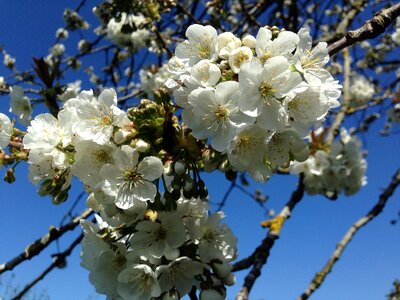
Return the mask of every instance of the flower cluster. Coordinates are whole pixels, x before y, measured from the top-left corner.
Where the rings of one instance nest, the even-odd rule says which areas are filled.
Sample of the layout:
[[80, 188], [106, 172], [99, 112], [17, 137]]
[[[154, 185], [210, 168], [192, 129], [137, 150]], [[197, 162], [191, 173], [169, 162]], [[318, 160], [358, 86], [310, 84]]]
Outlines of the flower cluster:
[[400, 17], [397, 17], [396, 20], [395, 26], [395, 30], [391, 35], [392, 40], [398, 45], [400, 45]]
[[236, 240], [229, 228], [221, 223], [223, 216], [222, 212], [216, 213], [208, 217], [208, 211], [207, 202], [197, 199], [188, 199], [182, 198], [177, 201], [177, 210], [169, 212], [160, 212], [148, 211], [135, 217], [131, 216], [130, 221], [123, 227], [110, 227], [105, 221], [101, 222], [99, 227], [88, 221], [82, 223], [85, 236], [83, 241], [81, 265], [90, 271], [90, 280], [98, 292], [104, 294], [113, 299], [141, 299], [146, 300], [161, 296], [161, 299], [179, 299], [191, 291], [194, 286], [201, 290], [200, 298], [206, 300], [209, 293], [215, 294], [215, 299], [225, 299], [225, 285], [233, 285], [234, 277], [230, 269], [229, 262], [237, 256]]
[[27, 96], [24, 95], [24, 92], [22, 88], [18, 86], [14, 86], [10, 87], [10, 112], [11, 112], [17, 116], [20, 123], [26, 126], [29, 125], [30, 121], [31, 121], [32, 109], [31, 105], [30, 100]]
[[0, 150], [5, 149], [8, 145], [10, 141], [12, 133], [13, 125], [8, 117], [4, 114], [0, 113]]
[[128, 14], [124, 12], [117, 18], [111, 18], [106, 26], [106, 30], [105, 30], [107, 38], [116, 44], [121, 47], [129, 47], [136, 51], [140, 48], [145, 47], [147, 42], [149, 41], [150, 33], [148, 29], [144, 28], [147, 23], [146, 18], [142, 15], [138, 15]]
[[148, 97], [152, 98], [155, 91], [165, 86], [165, 82], [170, 78], [170, 74], [167, 68], [167, 64], [163, 64], [161, 67], [157, 68], [154, 66], [152, 66], [148, 69], [141, 69], [139, 73], [141, 84], [141, 89], [145, 92]]
[[[164, 121], [160, 116], [154, 114], [157, 107], [153, 101], [145, 100], [128, 114], [117, 107], [117, 98], [114, 89], [105, 89], [97, 98], [92, 91], [82, 91], [77, 96], [67, 100], [56, 118], [49, 114], [42, 114], [33, 119], [23, 140], [24, 149], [29, 150], [29, 177], [32, 182], [40, 185], [39, 194], [52, 196], [53, 202], [58, 203], [66, 200], [73, 175], [81, 180], [90, 194], [87, 204], [101, 215], [100, 228], [89, 222], [83, 224], [85, 239], [83, 243], [82, 265], [90, 271], [90, 279], [98, 291], [112, 298], [129, 299], [148, 299], [166, 294], [179, 298], [190, 292], [193, 286], [201, 290], [202, 299], [208, 299], [208, 293], [214, 294], [215, 299], [225, 299], [225, 286], [235, 282], [228, 263], [237, 256], [236, 239], [229, 228], [221, 223], [223, 216], [222, 211], [208, 216], [207, 194], [203, 183], [199, 178], [191, 179], [185, 163], [175, 162], [172, 167], [171, 156], [160, 155], [157, 149], [138, 137], [149, 128], [149, 121], [154, 120], [154, 126], [163, 127]], [[8, 143], [12, 126], [8, 118], [0, 114], [0, 148]], [[140, 117], [147, 121], [144, 125], [139, 122]], [[157, 135], [150, 130], [153, 138]], [[194, 196], [193, 187], [198, 191]]]
[[365, 104], [369, 101], [371, 100], [375, 93], [375, 89], [373, 84], [366, 78], [364, 76], [360, 75], [357, 74], [351, 78], [350, 91], [350, 106], [355, 107], [361, 106]]
[[365, 173], [367, 165], [362, 153], [361, 142], [355, 137], [348, 134], [346, 130], [342, 130], [340, 139], [332, 143], [329, 153], [323, 150], [317, 150], [305, 162], [292, 162], [289, 169], [292, 174], [303, 174], [305, 189], [309, 195], [322, 194], [334, 200], [342, 191], [346, 195], [352, 195], [358, 192], [361, 187], [366, 184], [366, 180]]
[[197, 139], [209, 139], [212, 147], [219, 152], [226, 153], [232, 166], [237, 170], [250, 173], [256, 180], [265, 181], [278, 167], [286, 165], [291, 158], [303, 162], [308, 156], [307, 147], [302, 138], [306, 136], [310, 127], [314, 126], [323, 119], [330, 109], [339, 105], [340, 86], [325, 68], [329, 57], [326, 43], [319, 43], [312, 49], [312, 40], [308, 31], [303, 28], [297, 34], [289, 31], [280, 31], [275, 28], [260, 28], [256, 37], [248, 35], [241, 39], [229, 32], [218, 34], [212, 26], [192, 25], [186, 31], [187, 40], [178, 45], [168, 67], [173, 79], [168, 81], [168, 86], [172, 88], [176, 104], [183, 108], [182, 117], [184, 123], [190, 128]]

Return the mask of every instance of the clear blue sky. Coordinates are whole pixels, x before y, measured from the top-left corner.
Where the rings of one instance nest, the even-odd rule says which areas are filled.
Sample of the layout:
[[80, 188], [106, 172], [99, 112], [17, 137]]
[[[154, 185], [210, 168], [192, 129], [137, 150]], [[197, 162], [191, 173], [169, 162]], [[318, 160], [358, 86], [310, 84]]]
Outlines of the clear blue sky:
[[[395, 170], [400, 166], [400, 141], [398, 136], [383, 138], [379, 136], [382, 122], [373, 125], [371, 130], [366, 136], [368, 155], [368, 184], [354, 197], [342, 197], [333, 202], [321, 197], [306, 196], [293, 213], [292, 217], [286, 224], [261, 277], [255, 285], [250, 298], [257, 300], [280, 300], [293, 299], [303, 291], [313, 276], [324, 264], [338, 242], [351, 224], [366, 213], [375, 203], [382, 188], [386, 186]], [[400, 278], [400, 225], [390, 226], [389, 221], [400, 211], [399, 191], [389, 201], [383, 213], [356, 236], [322, 287], [312, 298], [316, 300], [370, 300], [383, 299], [391, 288], [393, 279]], [[17, 169], [17, 182], [12, 186], [0, 181], [0, 264], [23, 250], [27, 244], [46, 233], [50, 225], [58, 225], [61, 218], [68, 209], [82, 186], [77, 182], [68, 202], [59, 206], [52, 205], [50, 199], [37, 196], [35, 192], [36, 188], [27, 181], [27, 168], [24, 164]], [[45, 56], [54, 39], [55, 30], [63, 25], [62, 14], [65, 5], [76, 6], [80, 1], [29, 1], [3, 1], [0, 13], [0, 42], [12, 56], [17, 57], [17, 66], [21, 71], [32, 65], [32, 56]], [[258, 225], [264, 219], [263, 212], [256, 203], [238, 191], [231, 196], [225, 208], [227, 222], [239, 239], [240, 258], [248, 255], [260, 242], [267, 232]], [[88, 272], [79, 267], [79, 249], [75, 249], [66, 269], [54, 271], [33, 290], [37, 293], [46, 290], [51, 299], [105, 299], [101, 296], [97, 296], [88, 281]], [[289, 176], [277, 175], [264, 185], [251, 185], [250, 191], [260, 187], [270, 198], [267, 206], [279, 211], [289, 197], [297, 179]], [[49, 254], [57, 252], [55, 243], [40, 256], [16, 268], [13, 284], [22, 286], [43, 270], [50, 262]], [[229, 184], [223, 180], [223, 175], [206, 176], [212, 202], [221, 199]], [[237, 273], [237, 285], [229, 290], [228, 299], [233, 299], [248, 271]], [[8, 97], [0, 97], [0, 111], [11, 116], [8, 112]], [[61, 241], [61, 249], [65, 248], [72, 239], [78, 235], [77, 231], [68, 236], [69, 241]], [[75, 44], [67, 42], [66, 52], [75, 52]], [[0, 65], [0, 76], [9, 73]], [[83, 78], [65, 78], [67, 82]], [[84, 89], [92, 88], [85, 80]], [[7, 280], [11, 275], [5, 275], [3, 280]], [[92, 6], [95, 1], [87, 1]], [[1, 169], [0, 177], [5, 173]]]

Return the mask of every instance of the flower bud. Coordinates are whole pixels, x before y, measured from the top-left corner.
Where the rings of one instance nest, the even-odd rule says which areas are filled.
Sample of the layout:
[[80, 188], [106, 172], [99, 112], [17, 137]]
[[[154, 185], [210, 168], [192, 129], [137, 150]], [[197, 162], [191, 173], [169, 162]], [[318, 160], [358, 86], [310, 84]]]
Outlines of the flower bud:
[[254, 49], [256, 44], [256, 40], [254, 36], [250, 35], [246, 35], [242, 40], [243, 45], [248, 47]]
[[225, 262], [213, 261], [211, 265], [214, 272], [219, 278], [225, 278], [231, 274], [231, 272], [232, 266]]
[[9, 169], [8, 169], [4, 177], [4, 179], [6, 182], [11, 184], [11, 183], [15, 182], [16, 178], [14, 172], [15, 171], [11, 168]]
[[176, 291], [169, 291], [162, 295], [161, 300], [179, 300], [180, 298], [179, 293]]
[[89, 52], [91, 48], [91, 44], [87, 41], [83, 39], [81, 39], [78, 43], [78, 50], [83, 53]]
[[186, 172], [186, 168], [184, 164], [181, 162], [177, 161], [174, 166], [175, 173], [179, 175], [181, 175], [185, 173]]
[[166, 161], [164, 164], [164, 175], [169, 176], [173, 175], [174, 170], [172, 166], [172, 161]]
[[192, 178], [188, 177], [186, 179], [185, 177], [184, 186], [184, 191], [188, 191], [192, 190], [193, 186], [193, 182], [194, 183]]
[[67, 39], [69, 34], [68, 35], [68, 31], [63, 28], [59, 28], [58, 30], [57, 28], [56, 34], [56, 38], [61, 39]]
[[135, 143], [135, 147], [137, 151], [142, 153], [148, 151], [150, 148], [150, 144], [149, 144], [146, 142], [140, 139], [137, 139]]
[[224, 299], [223, 295], [222, 295], [217, 291], [213, 289], [210, 289], [206, 290], [202, 290], [200, 293], [200, 300], [224, 300]]
[[228, 286], [233, 286], [235, 283], [235, 277], [233, 273], [230, 273], [227, 277], [223, 278], [223, 284], [227, 285]]

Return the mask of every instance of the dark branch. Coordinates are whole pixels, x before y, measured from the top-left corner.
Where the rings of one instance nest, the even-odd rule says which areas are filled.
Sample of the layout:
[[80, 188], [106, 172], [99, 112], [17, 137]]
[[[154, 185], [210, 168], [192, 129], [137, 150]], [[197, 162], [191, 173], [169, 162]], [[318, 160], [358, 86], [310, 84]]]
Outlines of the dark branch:
[[66, 261], [66, 257], [68, 257], [72, 252], [76, 246], [80, 243], [84, 236], [82, 232], [78, 238], [74, 240], [74, 241], [64, 252], [56, 254], [53, 263], [48, 267], [32, 281], [28, 284], [25, 287], [25, 288], [14, 297], [13, 296], [12, 300], [19, 300], [35, 285], [41, 280], [56, 267], [61, 267], [65, 266]]
[[361, 218], [351, 226], [342, 239], [337, 245], [335, 250], [325, 265], [314, 277], [304, 293], [296, 299], [299, 300], [305, 300], [309, 298], [313, 293], [316, 290], [321, 286], [327, 276], [332, 270], [334, 265], [340, 258], [343, 252], [358, 231], [360, 229], [371, 221], [380, 214], [383, 210], [386, 204], [388, 199], [392, 196], [394, 192], [400, 183], [400, 169], [397, 170], [390, 183], [379, 197], [379, 199], [377, 203], [365, 216]]
[[25, 251], [20, 254], [4, 264], [0, 265], [0, 274], [5, 272], [11, 270], [18, 265], [23, 262], [30, 259], [39, 254], [50, 244], [54, 241], [58, 239], [68, 231], [72, 231], [79, 225], [80, 221], [89, 217], [93, 213], [93, 209], [86, 209], [83, 213], [74, 219], [69, 223], [59, 228], [51, 227], [48, 233], [41, 238], [26, 247]]
[[386, 30], [386, 29], [400, 14], [400, 2], [388, 8], [380, 10], [373, 18], [367, 21], [359, 28], [355, 30], [350, 31], [343, 37], [339, 40], [335, 42], [328, 47], [330, 57], [334, 55], [345, 48], [350, 46], [356, 43], [369, 39], [373, 39], [377, 37]]
[[253, 266], [249, 273], [245, 278], [243, 286], [236, 297], [236, 300], [249, 300], [249, 294], [256, 280], [261, 274], [261, 269], [267, 262], [271, 250], [279, 236], [281, 227], [282, 227], [285, 220], [289, 218], [291, 213], [294, 208], [300, 201], [303, 198], [304, 192], [303, 176], [301, 176], [299, 182], [297, 189], [292, 194], [290, 199], [282, 210], [273, 220], [269, 221], [269, 225], [264, 225], [270, 227], [267, 236], [257, 248], [251, 256], [235, 264], [233, 268], [236, 272], [240, 267], [253, 265]]

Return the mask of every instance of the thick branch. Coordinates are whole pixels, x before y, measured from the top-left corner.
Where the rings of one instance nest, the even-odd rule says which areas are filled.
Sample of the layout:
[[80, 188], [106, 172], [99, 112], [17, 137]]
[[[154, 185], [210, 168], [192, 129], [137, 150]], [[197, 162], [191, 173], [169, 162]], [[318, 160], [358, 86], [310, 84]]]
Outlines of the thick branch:
[[271, 250], [274, 245], [275, 241], [279, 238], [280, 230], [284, 223], [289, 217], [294, 208], [300, 201], [303, 198], [304, 192], [303, 176], [301, 176], [299, 182], [297, 189], [292, 194], [290, 199], [282, 210], [273, 220], [267, 221], [269, 229], [268, 234], [261, 244], [250, 257], [235, 264], [233, 269], [237, 270], [244, 265], [248, 265], [250, 261], [253, 266], [249, 273], [246, 277], [243, 286], [236, 297], [236, 300], [249, 300], [249, 294], [256, 280], [261, 274], [261, 269], [267, 262]]
[[316, 274], [307, 288], [303, 294], [296, 299], [299, 300], [305, 300], [309, 298], [313, 293], [316, 290], [321, 286], [327, 276], [332, 270], [332, 269], [335, 264], [340, 258], [347, 245], [348, 245], [358, 231], [360, 229], [371, 221], [382, 212], [385, 206], [387, 201], [392, 195], [400, 183], [400, 168], [395, 174], [392, 179], [390, 183], [384, 191], [379, 197], [379, 199], [377, 203], [367, 214], [352, 225], [342, 239], [337, 245], [335, 250], [332, 254], [328, 261], [322, 269]]
[[369, 39], [373, 39], [377, 37], [386, 30], [386, 29], [400, 14], [400, 2], [388, 8], [380, 10], [373, 18], [367, 21], [359, 28], [355, 30], [350, 31], [343, 37], [339, 40], [330, 45], [328, 48], [330, 56], [334, 55], [345, 48], [350, 46], [356, 43]]
[[53, 263], [48, 267], [31, 282], [25, 286], [25, 288], [14, 297], [13, 296], [12, 300], [19, 300], [35, 285], [41, 280], [56, 267], [61, 267], [65, 265], [66, 261], [65, 261], [67, 256], [68, 257], [72, 252], [75, 247], [80, 243], [84, 236], [82, 232], [71, 244], [64, 252], [56, 254]]
[[25, 251], [20, 254], [4, 264], [0, 265], [0, 274], [5, 272], [11, 270], [18, 265], [23, 262], [30, 259], [39, 254], [51, 243], [59, 238], [68, 231], [74, 230], [79, 224], [80, 220], [88, 218], [94, 211], [91, 209], [86, 209], [83, 213], [75, 218], [69, 223], [65, 225], [60, 228], [51, 227], [48, 233], [41, 238], [26, 247]]

